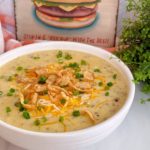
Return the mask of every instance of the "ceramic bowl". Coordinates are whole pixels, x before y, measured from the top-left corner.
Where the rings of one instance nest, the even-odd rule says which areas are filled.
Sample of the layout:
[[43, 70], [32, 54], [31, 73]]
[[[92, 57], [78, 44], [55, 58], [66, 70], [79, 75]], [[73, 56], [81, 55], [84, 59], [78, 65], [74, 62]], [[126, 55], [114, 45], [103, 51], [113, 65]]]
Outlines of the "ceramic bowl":
[[8, 62], [20, 56], [34, 52], [46, 50], [55, 50], [59, 49], [63, 50], [72, 50], [84, 52], [95, 55], [99, 57], [104, 59], [113, 65], [113, 66], [118, 68], [126, 77], [127, 82], [129, 89], [128, 96], [125, 103], [121, 109], [117, 113], [107, 120], [101, 123], [91, 127], [84, 129], [76, 131], [69, 132], [63, 133], [43, 133], [35, 132], [24, 130], [8, 124], [0, 120], [0, 136], [6, 140], [14, 144], [26, 149], [33, 150], [67, 150], [65, 149], [72, 150], [77, 150], [82, 149], [86, 146], [93, 144], [101, 140], [107, 136], [119, 126], [126, 116], [130, 108], [133, 101], [135, 90], [135, 86], [132, 81], [133, 77], [128, 67], [120, 60], [115, 56], [108, 52], [100, 48], [95, 47], [88, 45], [78, 43], [70, 42], [44, 42], [37, 44], [33, 44], [15, 49], [4, 54], [0, 55], [0, 66], [4, 65]]

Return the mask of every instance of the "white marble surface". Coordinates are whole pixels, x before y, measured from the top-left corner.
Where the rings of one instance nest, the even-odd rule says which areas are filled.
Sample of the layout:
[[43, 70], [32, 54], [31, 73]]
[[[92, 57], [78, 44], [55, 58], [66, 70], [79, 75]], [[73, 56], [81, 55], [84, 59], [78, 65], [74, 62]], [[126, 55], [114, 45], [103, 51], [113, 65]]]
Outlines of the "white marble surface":
[[[139, 86], [136, 87], [136, 92], [133, 105], [132, 106], [129, 113], [124, 121], [118, 129], [105, 139], [93, 146], [86, 148], [86, 150], [150, 150], [150, 103], [142, 104], [140, 104], [139, 99], [142, 97], [150, 97], [150, 95], [147, 95], [147, 96], [140, 92]], [[24, 150], [22, 149], [17, 147], [7, 142], [2, 139], [0, 139], [0, 150]]]

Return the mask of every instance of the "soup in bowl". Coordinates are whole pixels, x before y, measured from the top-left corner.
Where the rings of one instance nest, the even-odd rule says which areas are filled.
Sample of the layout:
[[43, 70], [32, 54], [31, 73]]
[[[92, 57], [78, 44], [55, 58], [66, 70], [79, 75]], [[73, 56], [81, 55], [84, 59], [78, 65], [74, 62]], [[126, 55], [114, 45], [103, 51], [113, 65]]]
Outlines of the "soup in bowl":
[[[98, 141], [113, 131], [122, 121], [126, 115], [132, 102], [134, 94], [134, 85], [131, 81], [133, 78], [128, 68], [117, 58], [113, 55], [105, 51], [95, 47], [71, 42], [47, 42], [49, 43], [35, 44], [20, 48], [5, 54], [0, 57], [1, 61], [0, 74], [0, 130], [3, 130], [1, 134], [6, 139], [13, 143], [28, 149], [41, 149], [39, 145], [47, 149], [51, 146], [55, 149], [65, 149], [66, 144], [71, 149], [72, 145], [75, 145], [75, 148], [84, 146], [86, 142], [91, 144]], [[33, 141], [30, 145], [23, 144], [24, 139]], [[16, 139], [8, 138], [5, 134], [12, 134], [12, 138], [16, 133]], [[57, 142], [61, 143], [58, 146]]]

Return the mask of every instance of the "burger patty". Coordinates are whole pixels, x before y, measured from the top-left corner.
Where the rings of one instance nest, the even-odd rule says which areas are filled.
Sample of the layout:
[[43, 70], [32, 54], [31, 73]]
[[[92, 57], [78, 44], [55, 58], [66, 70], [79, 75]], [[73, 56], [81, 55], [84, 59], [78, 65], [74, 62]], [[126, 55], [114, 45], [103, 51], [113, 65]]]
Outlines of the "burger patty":
[[97, 8], [98, 7], [92, 8], [94, 9], [88, 8], [86, 8], [82, 6], [81, 7], [77, 7], [77, 8], [73, 10], [68, 12], [63, 10], [64, 9], [62, 9], [58, 7], [53, 6], [51, 7], [45, 6], [37, 7], [36, 5], [36, 9], [39, 11], [48, 15], [59, 17], [65, 17], [69, 18], [76, 17], [81, 17], [88, 16], [96, 12]]

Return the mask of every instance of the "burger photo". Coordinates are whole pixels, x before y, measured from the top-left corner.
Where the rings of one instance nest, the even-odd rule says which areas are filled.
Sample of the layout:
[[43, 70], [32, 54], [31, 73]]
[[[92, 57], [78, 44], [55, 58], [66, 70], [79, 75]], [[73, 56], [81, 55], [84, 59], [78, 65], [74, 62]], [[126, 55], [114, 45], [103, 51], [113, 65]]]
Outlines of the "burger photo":
[[94, 22], [96, 18], [97, 14], [98, 2], [99, 4], [100, 0], [33, 0], [36, 10], [36, 14], [39, 19], [43, 22], [51, 26], [57, 27], [60, 28], [81, 28], [87, 26], [88, 26]]

